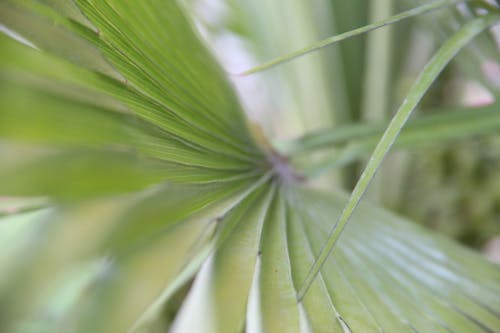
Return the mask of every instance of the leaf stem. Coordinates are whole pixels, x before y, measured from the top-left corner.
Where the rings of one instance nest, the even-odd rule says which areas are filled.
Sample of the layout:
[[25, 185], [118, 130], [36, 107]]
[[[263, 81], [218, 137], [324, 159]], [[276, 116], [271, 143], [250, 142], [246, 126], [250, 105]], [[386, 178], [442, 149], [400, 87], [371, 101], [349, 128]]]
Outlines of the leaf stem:
[[384, 158], [394, 143], [404, 125], [430, 86], [444, 68], [466, 44], [482, 31], [500, 19], [500, 15], [487, 15], [475, 19], [463, 26], [460, 30], [447, 40], [445, 44], [439, 49], [425, 67], [409, 91], [405, 99], [378, 143], [348, 200], [339, 218], [331, 230], [328, 238], [311, 268], [297, 295], [299, 301], [303, 299], [328, 257], [332, 252], [344, 229], [381, 164]]
[[343, 40], [349, 38], [375, 30], [380, 28], [400, 21], [409, 18], [444, 8], [450, 6], [455, 5], [466, 0], [438, 0], [400, 13], [390, 17], [362, 27], [324, 39], [304, 48], [297, 50], [245, 71], [239, 74], [243, 76], [266, 70], [276, 66], [328, 46]]

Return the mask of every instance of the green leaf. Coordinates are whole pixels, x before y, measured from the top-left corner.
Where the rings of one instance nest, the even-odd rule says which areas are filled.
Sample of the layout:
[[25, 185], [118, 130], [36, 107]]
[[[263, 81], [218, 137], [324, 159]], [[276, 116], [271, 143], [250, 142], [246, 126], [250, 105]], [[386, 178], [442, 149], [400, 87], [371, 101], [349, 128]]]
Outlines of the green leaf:
[[463, 27], [440, 48], [423, 70], [410, 90], [407, 96], [393, 118], [385, 131], [383, 136], [378, 143], [356, 185], [337, 222], [332, 228], [327, 242], [312, 267], [299, 292], [299, 300], [303, 297], [319, 272], [322, 266], [334, 248], [342, 232], [386, 155], [396, 140], [401, 130], [431, 84], [448, 63], [468, 42], [485, 29], [499, 20], [500, 17], [496, 15], [491, 15], [478, 18], [470, 22]]
[[63, 150], [48, 146], [19, 145], [7, 142], [0, 145], [0, 152], [3, 157], [0, 161], [0, 195], [17, 196], [51, 196], [61, 199], [75, 199], [87, 197], [109, 195], [137, 191], [163, 182], [172, 181], [183, 183], [224, 183], [236, 180], [243, 180], [254, 179], [260, 175], [260, 171], [233, 172], [229, 170], [218, 170], [176, 165], [153, 159], [131, 152], [124, 152], [109, 150], [95, 150], [85, 149]]
[[[13, 262], [4, 274], [14, 274], [14, 285], [7, 290], [0, 290], [1, 298], [0, 307], [6, 304], [13, 297], [19, 300], [8, 311], [12, 316], [11, 324], [17, 325], [23, 322], [39, 321], [35, 314], [50, 305], [46, 302], [53, 298], [53, 281], [66, 274], [67, 268], [59, 271], [57, 267], [77, 267], [90, 260], [105, 259], [91, 280], [91, 286], [85, 287], [90, 290], [80, 297], [79, 301], [67, 308], [61, 316], [45, 324], [55, 328], [73, 309], [78, 329], [107, 332], [126, 330], [158, 296], [164, 288], [176, 282], [177, 274], [182, 273], [187, 264], [205, 257], [213, 241], [211, 237], [221, 217], [241, 202], [269, 177], [265, 177], [260, 180], [238, 182], [226, 185], [167, 185], [160, 189], [137, 194], [91, 201], [63, 206], [50, 218], [50, 222], [39, 226], [37, 250], [26, 262]], [[139, 294], [129, 293], [136, 286], [142, 284], [147, 287], [141, 288]], [[57, 251], [67, 246], [72, 249], [60, 256]], [[167, 265], [158, 266], [158, 260], [165, 260]], [[71, 240], [65, 240], [66, 236], [74, 234]], [[156, 270], [153, 275], [142, 272]], [[30, 299], [29, 305], [23, 301]], [[89, 322], [89, 316], [94, 319]]]
[[227, 332], [240, 330], [273, 332], [292, 331], [335, 332], [366, 332], [377, 331], [400, 332], [444, 332], [450, 330], [465, 332], [494, 331], [500, 323], [500, 317], [495, 309], [500, 305], [500, 269], [477, 255], [444, 238], [370, 204], [362, 203], [353, 217], [356, 222], [348, 225], [337, 249], [322, 267], [321, 274], [301, 301], [296, 301], [295, 294], [308, 271], [308, 266], [321, 251], [321, 245], [326, 241], [333, 216], [339, 216], [346, 197], [341, 194], [318, 191], [299, 186], [281, 188], [281, 195], [270, 189], [258, 200], [250, 200], [225, 218], [233, 231], [204, 264], [173, 327], [173, 333], [200, 330], [207, 332]]
[[[0, 135], [7, 139], [38, 143], [43, 142], [64, 145], [72, 145], [92, 147], [104, 146], [124, 149], [133, 147], [134, 132], [140, 132], [140, 124], [139, 120], [130, 115], [117, 112], [98, 105], [98, 100], [91, 101], [87, 99], [94, 96], [87, 96], [83, 93], [79, 95], [63, 96], [66, 86], [55, 84], [51, 82], [27, 77], [23, 80], [20, 76], [10, 75], [4, 72], [0, 76]], [[52, 94], [50, 90], [59, 92]]]
[[[123, 78], [102, 56], [100, 52], [87, 41], [73, 33], [63, 25], [61, 21], [54, 15], [50, 15], [50, 9], [34, 1], [15, 1], [7, 0], [0, 3], [0, 19], [5, 26], [18, 33], [30, 42], [36, 47], [50, 52], [67, 59], [73, 63], [96, 71], [116, 79], [121, 79]], [[84, 17], [71, 6], [71, 2], [64, 4], [61, 1], [59, 5], [54, 0], [51, 6], [63, 8], [62, 11], [72, 19], [76, 19], [83, 23]], [[39, 15], [41, 11], [45, 15]], [[37, 9], [33, 11], [33, 6]]]
[[[180, 29], [192, 39], [192, 43], [183, 44], [188, 41], [177, 33], [163, 37], [172, 44], [165, 44], [148, 35], [149, 31], [144, 29], [139, 21], [133, 32], [143, 34], [136, 39], [143, 43], [140, 55], [136, 50], [137, 46], [122, 42], [123, 33], [105, 25], [108, 15], [115, 15], [112, 9], [99, 14], [103, 28], [97, 23], [100, 33], [93, 33], [81, 28], [71, 18], [62, 17], [56, 12], [42, 4], [28, 1], [22, 4], [7, 5], [13, 13], [38, 14], [46, 20], [64, 23], [61, 29], [69, 30], [87, 40], [98, 54], [102, 53], [126, 75], [122, 82], [96, 71], [94, 67], [75, 62], [89, 69], [79, 68], [57, 58], [62, 56], [74, 63], [72, 55], [58, 52], [51, 47], [40, 46], [58, 57], [48, 55], [10, 41], [4, 36], [1, 41], [9, 51], [2, 55], [4, 66], [2, 70], [6, 84], [14, 83], [16, 94], [31, 94], [32, 98], [22, 101], [10, 98], [5, 100], [5, 138], [14, 136], [24, 139], [43, 139], [50, 135], [52, 141], [78, 140], [78, 136], [67, 135], [74, 131], [83, 136], [82, 141], [90, 137], [99, 140], [98, 129], [102, 128], [102, 136], [117, 134], [119, 140], [124, 141], [150, 156], [185, 166], [185, 171], [195, 167], [246, 172], [257, 164], [264, 165], [262, 153], [252, 142], [236, 98], [222, 75], [222, 71], [194, 35], [190, 26], [180, 11], [166, 8], [178, 22], [174, 24], [175, 29]], [[38, 121], [32, 123], [32, 130], [23, 126], [24, 118], [29, 116], [32, 106], [40, 102], [48, 111], [38, 113]], [[80, 125], [73, 115], [61, 111], [67, 108], [88, 118], [89, 128], [75, 130]], [[183, 49], [187, 44], [195, 59], [179, 59], [173, 49]], [[53, 27], [45, 22], [31, 22], [32, 30], [41, 32]], [[91, 4], [81, 5], [88, 9], [88, 16], [97, 15], [96, 10]], [[132, 116], [106, 114], [106, 109], [132, 114]], [[187, 66], [191, 70], [201, 68], [194, 77], [187, 71], [178, 71]], [[142, 9], [149, 12], [162, 13], [152, 9], [156, 5], [152, 3]], [[96, 106], [103, 108], [98, 112], [84, 110]], [[188, 92], [195, 87], [201, 89], [200, 93]], [[154, 80], [146, 72], [158, 74]], [[116, 119], [105, 119], [114, 117], [122, 118], [123, 125]], [[123, 15], [131, 14], [125, 5]], [[39, 38], [36, 34], [31, 37], [35, 43]], [[154, 18], [161, 24], [163, 17]], [[28, 23], [20, 20], [22, 27]], [[189, 65], [180, 66], [185, 60]], [[134, 113], [141, 119], [133, 119]], [[209, 157], [205, 150], [213, 152]], [[159, 70], [158, 64], [165, 65]], [[144, 60], [151, 58], [152, 63]], [[212, 110], [218, 110], [214, 115]]]
[[[299, 332], [301, 327], [303, 318], [300, 316], [299, 305], [296, 301], [292, 277], [290, 268], [289, 251], [286, 235], [286, 207], [281, 192], [274, 200], [269, 210], [266, 223], [263, 228], [260, 247], [261, 254], [260, 261], [257, 268], [257, 275], [254, 281], [255, 286], [258, 290], [255, 294], [250, 296], [250, 300], [257, 304], [260, 314], [259, 318], [251, 318], [247, 321], [248, 327], [255, 325], [255, 327], [262, 327], [254, 331], [277, 332]], [[257, 299], [252, 300], [252, 296]]]
[[[212, 139], [229, 151], [241, 152], [241, 150], [252, 152], [251, 142], [239, 104], [221, 70], [212, 57], [195, 37], [194, 32], [174, 1], [162, 4], [150, 0], [142, 1], [140, 7], [129, 1], [78, 1], [79, 6], [100, 31], [98, 47], [122, 73], [131, 85], [164, 107], [166, 112], [203, 133], [211, 135]], [[161, 126], [166, 120], [159, 113], [157, 121]], [[148, 19], [148, 27], [143, 24], [143, 19]]]
[[[2, 35], [0, 41], [7, 51], [0, 55], [1, 62], [0, 137], [27, 143], [46, 143], [61, 146], [74, 145], [95, 148], [95, 152], [79, 149], [54, 160], [50, 157], [38, 162], [40, 166], [24, 166], [22, 172], [31, 173], [25, 182], [17, 182], [12, 175], [19, 174], [16, 153], [11, 154], [3, 159], [1, 179], [6, 179], [0, 193], [12, 195], [21, 194], [26, 195], [51, 194], [59, 197], [104, 194], [103, 189], [108, 194], [139, 189], [163, 180], [175, 180], [183, 182], [205, 182], [244, 177], [257, 174], [250, 165], [260, 160], [246, 155], [243, 162], [226, 151], [207, 155], [206, 147], [189, 144], [191, 131], [175, 129], [175, 136], [144, 120], [134, 116], [126, 103], [131, 103], [130, 95], [137, 96], [120, 82], [114, 81], [23, 45], [17, 43]], [[153, 110], [154, 106], [138, 97], [131, 106], [140, 105], [141, 110]], [[136, 154], [137, 150], [160, 161], [150, 160]], [[136, 168], [140, 165], [147, 167], [141, 171]], [[117, 101], [114, 97], [124, 98], [123, 102]], [[108, 153], [117, 157], [115, 161]], [[184, 132], [186, 137], [178, 138]], [[101, 176], [104, 181], [97, 181]], [[126, 173], [115, 172], [121, 170]]]
[[0, 182], [2, 186], [0, 190], [1, 195], [18, 196], [40, 196], [49, 195], [62, 198], [75, 198], [89, 196], [107, 195], [138, 190], [157, 183], [168, 178], [168, 168], [161, 163], [145, 159], [139, 159], [133, 154], [109, 151], [94, 151], [90, 150], [84, 151], [60, 152], [56, 151], [49, 151], [35, 159], [31, 158], [26, 161], [17, 157], [19, 153], [15, 151], [10, 157], [3, 151], [4, 158], [0, 161]]
[[[217, 238], [223, 240], [216, 254], [207, 259], [198, 276], [196, 283], [193, 287], [192, 295], [188, 298], [173, 327], [173, 332], [203, 331], [208, 332], [229, 332], [242, 330], [245, 324], [245, 318], [247, 299], [245, 291], [250, 289], [254, 273], [262, 230], [262, 226], [271, 201], [275, 192], [268, 189], [267, 193], [256, 192], [243, 202], [229, 215], [225, 219], [223, 223], [235, 226], [225, 233], [230, 235]], [[195, 316], [202, 316], [194, 320]]]
[[[334, 110], [335, 114], [342, 112], [347, 113], [343, 117], [341, 122], [335, 122], [336, 125], [343, 123], [352, 121], [360, 118], [360, 111], [363, 100], [360, 96], [364, 93], [365, 89], [364, 85], [366, 61], [373, 55], [366, 52], [367, 47], [366, 42], [367, 36], [359, 36], [359, 38], [353, 38], [345, 39], [334, 48], [330, 48], [330, 52], [325, 52], [329, 58], [333, 57], [336, 48], [341, 55], [336, 57], [340, 63], [338, 67], [332, 70], [334, 74], [340, 78], [330, 90], [336, 91], [343, 86], [345, 86], [346, 101], [345, 106], [348, 110], [342, 111], [342, 107]], [[369, 23], [369, 14], [372, 10], [372, 7], [378, 7], [378, 4], [372, 3], [368, 4], [363, 0], [353, 0], [349, 1], [335, 0], [331, 0], [335, 30], [328, 31], [329, 35], [337, 34], [352, 30], [358, 27], [362, 27]]]

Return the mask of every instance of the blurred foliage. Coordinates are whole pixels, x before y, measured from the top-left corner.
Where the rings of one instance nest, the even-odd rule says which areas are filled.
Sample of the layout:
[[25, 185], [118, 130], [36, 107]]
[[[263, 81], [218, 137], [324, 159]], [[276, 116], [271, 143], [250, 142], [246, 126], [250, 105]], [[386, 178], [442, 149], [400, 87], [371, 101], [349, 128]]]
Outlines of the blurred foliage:
[[494, 236], [500, 234], [500, 169], [500, 144], [499, 137], [486, 139], [479, 139], [454, 145], [422, 150], [413, 152], [410, 157], [409, 171], [403, 185], [406, 189], [399, 201], [401, 213], [409, 216], [416, 221], [420, 221], [429, 227], [449, 235], [470, 246], [482, 248], [486, 242]]

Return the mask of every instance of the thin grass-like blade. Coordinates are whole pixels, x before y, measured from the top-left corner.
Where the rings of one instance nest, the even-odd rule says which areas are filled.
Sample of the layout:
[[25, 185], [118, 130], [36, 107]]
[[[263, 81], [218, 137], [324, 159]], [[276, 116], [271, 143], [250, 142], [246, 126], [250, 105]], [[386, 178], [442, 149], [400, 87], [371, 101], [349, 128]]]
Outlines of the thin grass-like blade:
[[290, 53], [243, 72], [242, 75], [247, 75], [262, 71], [292, 60], [299, 57], [341, 41], [382, 27], [412, 17], [457, 4], [464, 0], [442, 0], [425, 4], [407, 11], [401, 13], [380, 21], [328, 38], [304, 48]]

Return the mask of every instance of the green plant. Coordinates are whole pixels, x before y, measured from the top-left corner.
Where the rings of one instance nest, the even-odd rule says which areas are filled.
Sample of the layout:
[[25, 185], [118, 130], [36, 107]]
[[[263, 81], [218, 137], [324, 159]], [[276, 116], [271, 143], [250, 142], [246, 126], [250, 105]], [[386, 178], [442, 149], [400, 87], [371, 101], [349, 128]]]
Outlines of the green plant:
[[[349, 126], [272, 146], [257, 127], [248, 124], [238, 100], [220, 68], [201, 42], [176, 1], [77, 0], [9, 1], [0, 2], [0, 19], [3, 25], [27, 39], [26, 45], [0, 34], [0, 137], [0, 194], [15, 197], [16, 211], [4, 210], [0, 226], [0, 330], [7, 332], [86, 332], [163, 331], [169, 326], [173, 332], [416, 332], [492, 332], [500, 328], [500, 269], [467, 249], [374, 205], [359, 202], [379, 166], [422, 97], [447, 63], [477, 35], [500, 19], [497, 7], [488, 8], [488, 13], [474, 16], [444, 43], [419, 76], [381, 138], [377, 139], [385, 126]], [[401, 134], [402, 146], [443, 138], [451, 139], [499, 130], [497, 105], [416, 120]], [[297, 153], [349, 141], [344, 151], [320, 163], [321, 170], [365, 156], [376, 143], [375, 150], [349, 199], [340, 191], [316, 189], [310, 182], [318, 167], [296, 162]], [[439, 1], [424, 8], [455, 5], [459, 1]], [[174, 318], [167, 317], [172, 305]], [[182, 300], [180, 312], [174, 304]], [[454, 124], [453, 129], [438, 124]]]

